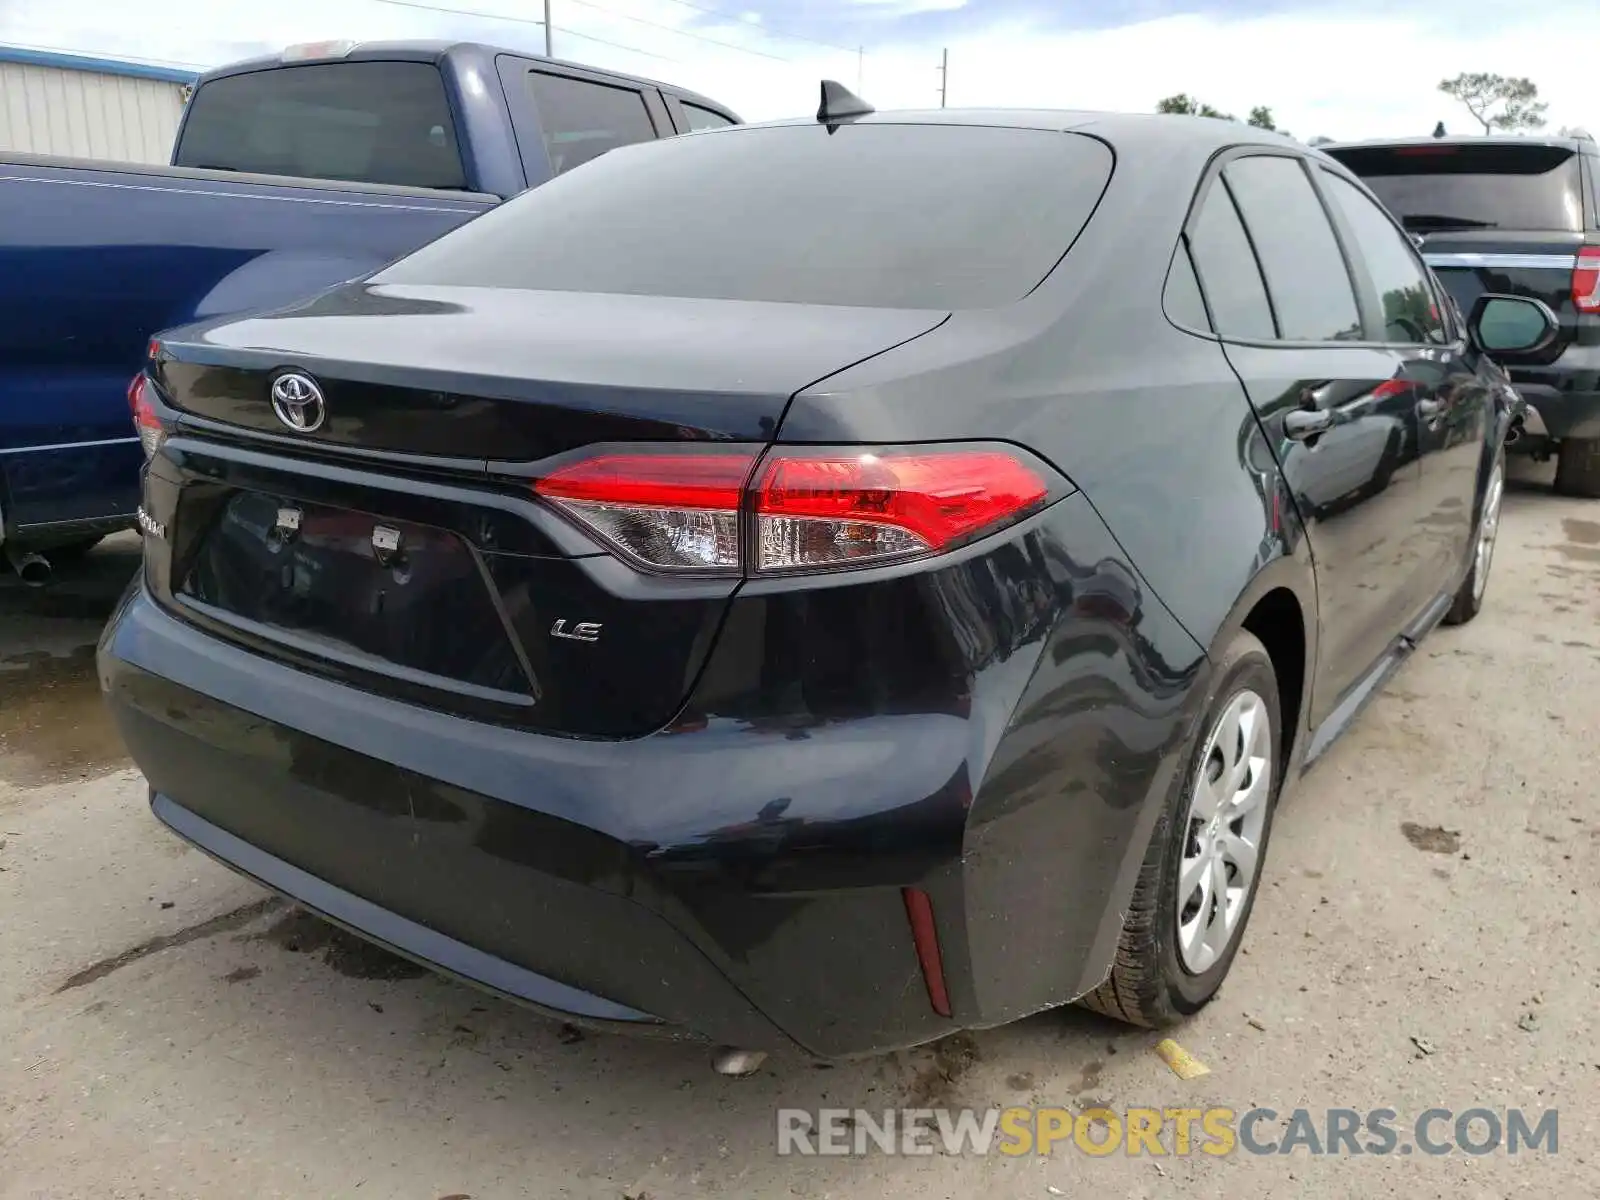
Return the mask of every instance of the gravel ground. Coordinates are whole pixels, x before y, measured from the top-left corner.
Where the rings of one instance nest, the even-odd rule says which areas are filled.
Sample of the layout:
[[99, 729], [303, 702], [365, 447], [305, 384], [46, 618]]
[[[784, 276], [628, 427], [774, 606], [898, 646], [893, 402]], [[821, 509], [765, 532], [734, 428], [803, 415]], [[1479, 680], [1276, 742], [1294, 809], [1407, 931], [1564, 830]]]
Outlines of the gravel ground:
[[[1469, 628], [1435, 632], [1353, 729], [1285, 801], [1247, 947], [1219, 1001], [1175, 1036], [1211, 1073], [1184, 1081], [1153, 1052], [1159, 1037], [1068, 1010], [902, 1054], [827, 1068], [782, 1058], [747, 1080], [715, 1077], [702, 1048], [582, 1035], [386, 956], [273, 901], [160, 830], [100, 708], [92, 672], [92, 641], [138, 553], [131, 539], [109, 542], [47, 593], [0, 585], [0, 1197], [456, 1197], [878, 1197], [1204, 1196], [1413, 1197], [1593, 1196], [1600, 1116], [1600, 1054], [1587, 1032], [1600, 982], [1600, 797], [1600, 504], [1552, 497], [1548, 469], [1517, 466], [1485, 613]], [[1401, 1128], [1427, 1108], [1560, 1108], [1558, 1154], [1486, 1155], [1089, 1157], [1067, 1143], [1050, 1156], [777, 1157], [775, 1109], [993, 1106], [1166, 1107], [1395, 1108]], [[1261, 1141], [1282, 1135], [1282, 1122], [1258, 1127]]]

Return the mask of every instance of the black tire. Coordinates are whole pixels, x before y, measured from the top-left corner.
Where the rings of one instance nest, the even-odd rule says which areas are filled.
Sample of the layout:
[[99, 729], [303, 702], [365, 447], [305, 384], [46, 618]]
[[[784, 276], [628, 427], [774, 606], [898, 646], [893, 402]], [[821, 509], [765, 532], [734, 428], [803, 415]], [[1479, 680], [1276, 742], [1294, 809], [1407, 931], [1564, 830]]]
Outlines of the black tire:
[[[1490, 497], [1490, 490], [1498, 477], [1499, 493], [1503, 498], [1505, 477], [1505, 453], [1502, 447], [1497, 454], [1486, 483], [1484, 494], [1478, 501], [1479, 512], [1472, 543], [1468, 551], [1471, 556], [1470, 565], [1450, 608], [1443, 619], [1443, 624], [1456, 626], [1466, 624], [1475, 618], [1481, 610], [1493, 556], [1492, 544], [1487, 556], [1480, 556], [1478, 552]], [[1493, 518], [1498, 532], [1499, 499], [1495, 498]]]
[[1600, 439], [1568, 439], [1561, 440], [1554, 486], [1558, 494], [1586, 498], [1600, 498]]
[[[1111, 973], [1102, 984], [1077, 1002], [1086, 1008], [1131, 1024], [1153, 1028], [1170, 1026], [1201, 1010], [1217, 994], [1241, 945], [1255, 901], [1265, 863], [1282, 776], [1284, 752], [1280, 700], [1274, 667], [1264, 646], [1253, 634], [1240, 630], [1218, 660], [1214, 685], [1193, 743], [1187, 748], [1184, 774], [1155, 827], [1134, 892]], [[1178, 874], [1190, 836], [1188, 814], [1213, 729], [1232, 703], [1247, 688], [1262, 699], [1271, 735], [1270, 773], [1264, 826], [1257, 840], [1257, 866], [1230, 942], [1211, 966], [1197, 975], [1181, 962], [1178, 944]]]

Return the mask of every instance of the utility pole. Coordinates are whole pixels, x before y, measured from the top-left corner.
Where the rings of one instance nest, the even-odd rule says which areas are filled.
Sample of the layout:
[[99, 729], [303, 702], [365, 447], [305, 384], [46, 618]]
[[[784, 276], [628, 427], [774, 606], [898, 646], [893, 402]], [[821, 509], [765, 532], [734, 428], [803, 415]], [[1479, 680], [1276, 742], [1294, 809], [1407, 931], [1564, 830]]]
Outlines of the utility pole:
[[946, 108], [946, 102], [948, 75], [948, 48], [943, 48], [941, 64], [939, 68], [941, 77], [939, 90], [940, 98], [940, 109]]
[[544, 0], [543, 9], [543, 17], [545, 48], [545, 54], [547, 58], [553, 57], [553, 34], [551, 22], [551, 0]]
[[857, 93], [858, 97], [862, 93], [864, 81], [864, 47], [858, 47], [858, 84]]

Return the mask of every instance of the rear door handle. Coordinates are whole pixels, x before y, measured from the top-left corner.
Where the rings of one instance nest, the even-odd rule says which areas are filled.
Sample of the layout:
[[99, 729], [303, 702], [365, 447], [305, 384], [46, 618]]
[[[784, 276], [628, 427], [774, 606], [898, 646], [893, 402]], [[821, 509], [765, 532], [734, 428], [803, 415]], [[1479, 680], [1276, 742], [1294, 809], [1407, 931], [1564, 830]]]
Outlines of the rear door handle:
[[1327, 432], [1333, 426], [1333, 414], [1327, 409], [1294, 409], [1284, 415], [1284, 433], [1288, 438], [1299, 441], [1303, 441]]

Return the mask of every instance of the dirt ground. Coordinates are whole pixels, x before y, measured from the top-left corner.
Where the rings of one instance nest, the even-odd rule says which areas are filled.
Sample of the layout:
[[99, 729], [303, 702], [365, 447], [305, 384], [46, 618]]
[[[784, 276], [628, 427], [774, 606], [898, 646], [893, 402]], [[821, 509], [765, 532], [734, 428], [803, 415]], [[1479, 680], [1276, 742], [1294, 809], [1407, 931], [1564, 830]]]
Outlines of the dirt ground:
[[[500, 1198], [875, 1197], [1410, 1197], [1600, 1196], [1600, 1054], [1591, 1035], [1600, 963], [1600, 504], [1551, 496], [1548, 469], [1517, 466], [1485, 613], [1467, 629], [1436, 631], [1342, 742], [1285, 800], [1247, 946], [1219, 1000], [1176, 1037], [1211, 1073], [1185, 1082], [1152, 1051], [1159, 1037], [1068, 1010], [903, 1054], [828, 1068], [782, 1058], [747, 1080], [714, 1076], [703, 1048], [579, 1034], [373, 950], [275, 902], [160, 830], [100, 708], [92, 670], [92, 640], [137, 558], [130, 538], [106, 545], [49, 592], [0, 583], [0, 1197]], [[776, 1108], [1017, 1105], [1397, 1109], [1403, 1122], [1428, 1108], [1560, 1108], [1556, 1155], [1091, 1157], [1065, 1145], [1050, 1156], [777, 1157]]]

